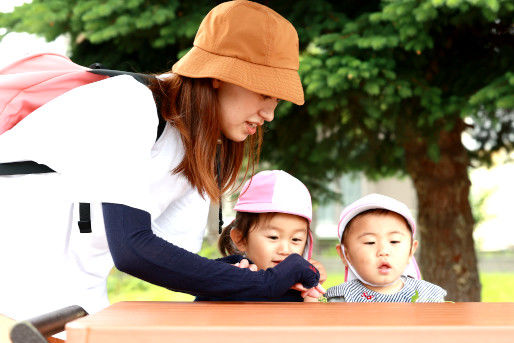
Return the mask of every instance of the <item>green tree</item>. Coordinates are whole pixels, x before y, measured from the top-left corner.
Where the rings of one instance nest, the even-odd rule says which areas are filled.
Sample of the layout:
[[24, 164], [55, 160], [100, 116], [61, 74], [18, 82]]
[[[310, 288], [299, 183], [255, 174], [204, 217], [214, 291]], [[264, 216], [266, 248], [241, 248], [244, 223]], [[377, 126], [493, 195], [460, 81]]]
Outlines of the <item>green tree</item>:
[[[514, 138], [513, 121], [514, 95], [514, 50], [513, 23], [514, 3], [506, 1], [486, 1], [444, 0], [420, 1], [407, 0], [358, 3], [354, 2], [327, 2], [319, 14], [296, 3], [290, 12], [296, 26], [301, 28], [300, 36], [305, 38], [301, 66], [301, 73], [307, 96], [307, 105], [301, 108], [283, 108], [284, 113], [273, 122], [265, 147], [265, 157], [322, 189], [326, 182], [343, 171], [363, 170], [371, 177], [406, 172], [413, 180], [417, 192], [419, 209], [418, 224], [421, 238], [420, 265], [425, 279], [440, 285], [448, 290], [448, 299], [459, 301], [479, 301], [480, 285], [472, 235], [474, 223], [469, 201], [470, 183], [467, 168], [473, 163], [489, 162], [491, 153], [503, 148], [511, 149]], [[463, 145], [461, 136], [467, 130], [479, 143], [472, 151]]]
[[[446, 288], [450, 299], [458, 301], [476, 301], [480, 299], [480, 287], [472, 236], [474, 222], [470, 208], [468, 167], [473, 163], [488, 163], [492, 153], [503, 148], [511, 150], [513, 141], [514, 73], [512, 62], [514, 56], [513, 21], [514, 5], [512, 1], [478, 0], [316, 1], [302, 0], [294, 1], [261, 1], [289, 19], [298, 30], [302, 55], [300, 71], [306, 94], [306, 106], [299, 107], [285, 103], [279, 108], [278, 114], [267, 130], [263, 159], [280, 168], [290, 171], [305, 181], [318, 199], [327, 193], [327, 183], [345, 172], [363, 169], [369, 177], [408, 173], [414, 181], [419, 203], [419, 228], [422, 244], [420, 260], [424, 278]], [[100, 61], [110, 68], [156, 72], [168, 70], [174, 61], [189, 48], [202, 17], [220, 1], [76, 0], [34, 0], [7, 14], [0, 14], [0, 27], [42, 35], [50, 40], [65, 32], [70, 36], [74, 61], [85, 65]], [[470, 132], [479, 144], [471, 150], [462, 145], [461, 135], [464, 131]]]
[[191, 46], [191, 42], [202, 19], [217, 2], [202, 0], [190, 1], [168, 0], [164, 1], [132, 0], [123, 1], [115, 0], [34, 0], [16, 8], [12, 13], [0, 13], [0, 26], [12, 31], [35, 33], [44, 37], [50, 41], [62, 34], [68, 35], [71, 42], [71, 55], [77, 63], [86, 65], [99, 62], [110, 68], [142, 72], [156, 72], [169, 70], [180, 52]]

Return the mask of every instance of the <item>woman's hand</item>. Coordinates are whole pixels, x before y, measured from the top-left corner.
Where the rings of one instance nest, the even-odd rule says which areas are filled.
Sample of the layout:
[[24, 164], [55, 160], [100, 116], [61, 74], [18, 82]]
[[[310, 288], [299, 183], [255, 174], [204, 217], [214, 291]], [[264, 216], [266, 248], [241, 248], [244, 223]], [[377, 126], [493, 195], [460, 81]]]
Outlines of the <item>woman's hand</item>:
[[247, 268], [252, 271], [257, 271], [258, 269], [258, 267], [254, 264], [250, 264], [248, 260], [247, 259], [243, 259], [239, 262], [234, 264], [233, 265], [240, 268]]
[[[327, 291], [320, 285], [327, 279], [326, 271], [323, 265], [319, 262], [315, 260], [311, 259], [307, 261], [312, 264], [320, 273], [320, 280], [318, 285], [312, 288], [308, 288], [304, 287], [301, 283], [297, 283], [290, 288], [301, 292], [302, 299], [303, 297], [305, 302], [318, 302], [318, 298], [324, 295]], [[252, 271], [257, 271], [258, 267], [254, 264], [250, 264], [249, 259], [243, 259], [239, 262], [232, 265], [241, 268], [246, 268]]]
[[[326, 271], [323, 265], [318, 261], [309, 258], [308, 262], [312, 264], [318, 270], [320, 274], [320, 278], [319, 283], [316, 287], [309, 289], [302, 290], [294, 288], [301, 291], [301, 295], [304, 299], [304, 302], [318, 302], [318, 299], [326, 293], [326, 291], [321, 285], [326, 281], [327, 277]], [[293, 288], [299, 285], [304, 288], [301, 284], [296, 284]]]
[[[309, 258], [308, 262], [318, 270], [320, 277], [319, 282], [316, 286], [312, 288], [308, 288], [304, 287], [301, 283], [297, 283], [290, 288], [301, 292], [301, 295], [307, 302], [316, 300], [324, 294], [326, 293], [326, 290], [320, 285], [325, 281], [327, 277], [326, 271], [323, 265], [319, 262]], [[312, 298], [314, 299], [307, 299]]]
[[319, 271], [320, 275], [320, 279], [319, 284], [323, 284], [326, 281], [327, 277], [326, 271], [323, 265], [318, 261], [311, 259], [309, 259], [308, 262], [310, 263]]

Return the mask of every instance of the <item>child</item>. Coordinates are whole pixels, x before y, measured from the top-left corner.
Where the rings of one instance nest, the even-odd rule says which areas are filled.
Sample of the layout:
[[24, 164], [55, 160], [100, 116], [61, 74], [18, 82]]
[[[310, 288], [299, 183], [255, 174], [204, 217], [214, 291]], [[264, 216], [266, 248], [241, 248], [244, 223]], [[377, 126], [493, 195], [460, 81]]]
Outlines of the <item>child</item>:
[[406, 205], [392, 198], [378, 194], [370, 194], [354, 202], [344, 209], [341, 215], [338, 227], [338, 236], [341, 243], [336, 248], [339, 255], [345, 266], [345, 283], [329, 288], [326, 295], [329, 302], [443, 302], [447, 292], [440, 287], [422, 280], [415, 260], [413, 255], [418, 245], [418, 241], [414, 240], [416, 226], [414, 218]]
[[[312, 252], [312, 237], [309, 226], [312, 219], [312, 206], [309, 192], [303, 183], [286, 172], [279, 170], [271, 170], [258, 173], [245, 183], [234, 209], [237, 211], [235, 220], [224, 229], [217, 244], [223, 256], [220, 260], [237, 265], [243, 257], [249, 260], [259, 270], [264, 270], [275, 267], [291, 254], [297, 254], [301, 255], [315, 266], [321, 273], [321, 283], [326, 279], [323, 266], [317, 262], [310, 259]], [[297, 302], [304, 301], [302, 294], [297, 290], [290, 290], [281, 297], [271, 300], [282, 302]], [[222, 298], [211, 298], [199, 296], [196, 301], [270, 301], [267, 299], [226, 297]], [[325, 293], [319, 284], [316, 288], [319, 292]], [[307, 301], [317, 300], [308, 295]], [[316, 296], [317, 292], [308, 294]]]

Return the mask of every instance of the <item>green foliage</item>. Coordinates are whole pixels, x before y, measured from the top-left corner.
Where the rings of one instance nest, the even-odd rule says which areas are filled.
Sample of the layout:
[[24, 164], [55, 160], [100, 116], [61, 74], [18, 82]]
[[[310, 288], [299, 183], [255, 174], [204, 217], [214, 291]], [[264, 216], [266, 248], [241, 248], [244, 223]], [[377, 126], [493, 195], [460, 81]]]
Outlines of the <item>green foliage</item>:
[[[474, 163], [491, 162], [491, 153], [504, 149], [510, 152], [514, 147], [514, 29], [514, 3], [510, 0], [386, 0], [357, 1], [325, 0], [268, 1], [261, 1], [289, 19], [299, 31], [301, 58], [300, 73], [304, 85], [306, 104], [301, 107], [290, 104], [280, 104], [274, 121], [268, 125], [262, 157], [268, 167], [286, 170], [306, 183], [315, 201], [319, 202], [337, 196], [326, 187], [343, 173], [362, 170], [371, 178], [407, 173], [407, 164], [412, 174], [412, 165], [422, 166], [429, 161], [444, 161], [451, 157], [456, 147], [445, 145], [442, 133], [455, 129], [458, 135], [464, 126], [479, 144], [468, 153]], [[99, 61], [109, 68], [143, 72], [160, 72], [169, 70], [173, 63], [190, 48], [196, 31], [204, 15], [221, 1], [147, 0], [33, 0], [6, 14], [0, 14], [0, 26], [12, 31], [36, 33], [50, 40], [62, 34], [70, 36], [72, 57], [77, 63], [86, 65]], [[461, 175], [451, 182], [456, 185], [469, 183], [466, 175]], [[437, 176], [433, 168], [426, 168], [425, 179]], [[420, 208], [426, 213], [435, 216], [431, 208]], [[474, 247], [469, 247], [463, 254], [471, 254]], [[134, 292], [146, 285], [136, 284]], [[438, 235], [434, 229], [425, 235]], [[410, 151], [408, 162], [405, 151]]]
[[[513, 116], [514, 102], [513, 68], [514, 40], [511, 25], [514, 15], [514, 6], [508, 1], [405, 1], [377, 1], [366, 5], [356, 5], [348, 12], [349, 2], [324, 1], [320, 6], [325, 12], [325, 17], [338, 17], [337, 23], [329, 21], [331, 27], [323, 27], [322, 21], [312, 24], [321, 27], [302, 53], [300, 73], [305, 86], [307, 108], [292, 107], [279, 113], [264, 147], [265, 158], [280, 167], [302, 177], [317, 194], [324, 191], [318, 184], [328, 182], [337, 174], [354, 170], [363, 170], [371, 177], [406, 172], [404, 149], [414, 138], [426, 143], [425, 156], [437, 162], [442, 154], [438, 139], [441, 130], [449, 130], [467, 117], [472, 117], [477, 124], [469, 131], [480, 143], [480, 148], [469, 153], [476, 163], [490, 160], [491, 152], [504, 148], [510, 149], [514, 140]], [[284, 137], [287, 132], [295, 132], [295, 137], [291, 139]], [[312, 129], [316, 134], [304, 132], [301, 126]], [[304, 23], [299, 19], [293, 24], [302, 28]], [[297, 161], [304, 161], [305, 166], [298, 165]]]
[[70, 35], [73, 59], [79, 63], [87, 65], [96, 62], [101, 62], [112, 69], [129, 69], [139, 71], [151, 71], [155, 72], [169, 69], [170, 63], [176, 60], [179, 52], [191, 46], [191, 42], [202, 19], [212, 6], [217, 4], [207, 0], [190, 2], [176, 0], [160, 1], [130, 0], [125, 1], [111, 0], [79, 0], [75, 1], [61, 0], [33, 0], [32, 2], [18, 7], [11, 13], [0, 13], [0, 27], [5, 27], [10, 31], [19, 31], [35, 33], [51, 40], [64, 33]]
[[418, 289], [417, 291], [416, 289], [415, 294], [416, 295], [412, 296], [411, 301], [413, 303], [417, 302], [417, 301], [419, 297]]
[[[512, 65], [514, 54], [513, 22], [514, 2], [498, 0], [427, 0], [341, 1], [276, 0], [263, 2], [289, 19], [298, 30], [300, 40], [301, 60], [300, 72], [305, 89], [306, 105], [301, 107], [290, 104], [281, 105], [273, 122], [269, 126], [261, 158], [271, 166], [286, 170], [301, 178], [309, 187], [317, 201], [335, 196], [325, 186], [343, 172], [362, 170], [370, 177], [393, 175], [406, 172], [405, 149], [414, 140], [426, 143], [425, 156], [437, 162], [441, 154], [438, 137], [441, 130], [448, 130], [461, 120], [471, 118], [473, 122], [470, 132], [479, 143], [479, 147], [469, 153], [476, 163], [490, 160], [491, 153], [502, 148], [511, 149], [514, 141], [514, 71]], [[83, 65], [99, 61], [110, 68], [149, 72], [167, 71], [177, 58], [188, 50], [203, 16], [220, 1], [200, 0], [196, 1], [96, 0], [34, 0], [7, 14], [0, 14], [0, 26], [9, 30], [36, 33], [50, 40], [64, 33], [71, 37], [73, 59]]]

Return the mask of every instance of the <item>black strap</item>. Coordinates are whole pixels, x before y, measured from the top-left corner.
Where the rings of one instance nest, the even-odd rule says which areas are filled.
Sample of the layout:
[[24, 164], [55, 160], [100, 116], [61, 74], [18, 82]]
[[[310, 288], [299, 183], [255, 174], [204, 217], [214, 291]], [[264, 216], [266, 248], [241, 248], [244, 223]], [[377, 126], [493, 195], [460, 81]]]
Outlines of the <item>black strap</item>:
[[[45, 165], [37, 163], [33, 161], [22, 161], [22, 162], [0, 163], [0, 175], [22, 175], [29, 174], [50, 173], [55, 172], [54, 170]], [[92, 233], [91, 225], [90, 208], [90, 203], [79, 203], [79, 209], [80, 219], [78, 223], [79, 229], [81, 233]]]
[[88, 203], [79, 203], [79, 220], [78, 224], [80, 232], [81, 233], [90, 233], [92, 232], [91, 223], [90, 208], [90, 204]]
[[222, 214], [222, 188], [221, 184], [222, 180], [221, 173], [221, 166], [220, 159], [221, 149], [221, 145], [220, 142], [217, 146], [216, 157], [216, 169], [217, 173], [218, 187], [220, 191], [219, 202], [219, 234], [223, 233], [222, 232], [223, 221]]
[[[22, 161], [18, 162], [0, 163], [0, 176], [4, 175], [14, 175], [35, 174], [55, 172], [54, 170], [47, 166], [33, 161]], [[90, 71], [91, 72], [97, 74], [110, 76], [125, 75], [129, 75], [133, 77], [138, 81], [146, 85], [149, 85], [154, 76], [150, 75], [105, 69], [95, 69]], [[162, 117], [160, 113], [160, 104], [157, 98], [155, 99], [157, 105], [159, 124], [158, 124], [156, 140], [159, 138], [164, 130], [166, 122]]]
[[[55, 171], [49, 167], [43, 164], [39, 164], [34, 161], [22, 161], [18, 162], [0, 163], [0, 176], [4, 175], [18, 175], [31, 174], [50, 173]], [[139, 82], [147, 86], [151, 83], [155, 76], [144, 74], [98, 68], [103, 66], [96, 64], [89, 67], [97, 69], [90, 70], [90, 72], [101, 75], [111, 76], [126, 75], [130, 75]], [[78, 224], [81, 233], [91, 233], [90, 203], [79, 203], [80, 220]], [[156, 100], [159, 122], [158, 126], [156, 140], [159, 138], [164, 130], [166, 122], [162, 117], [160, 111], [160, 104], [157, 98]], [[222, 224], [221, 215], [220, 211], [220, 228]]]
[[33, 161], [23, 161], [19, 162], [0, 163], [0, 175], [15, 175], [34, 174], [55, 172], [54, 170], [45, 165], [37, 163]]
[[156, 140], [161, 136], [164, 130], [166, 124], [166, 120], [162, 117], [161, 112], [160, 101], [154, 97], [156, 103], [158, 115], [158, 119], [159, 121], [157, 131]]
[[155, 76], [150, 75], [146, 74], [123, 71], [107, 69], [90, 69], [89, 72], [100, 75], [105, 75], [110, 77], [122, 75], [129, 75], [136, 79], [139, 82], [147, 86], [151, 83]]

